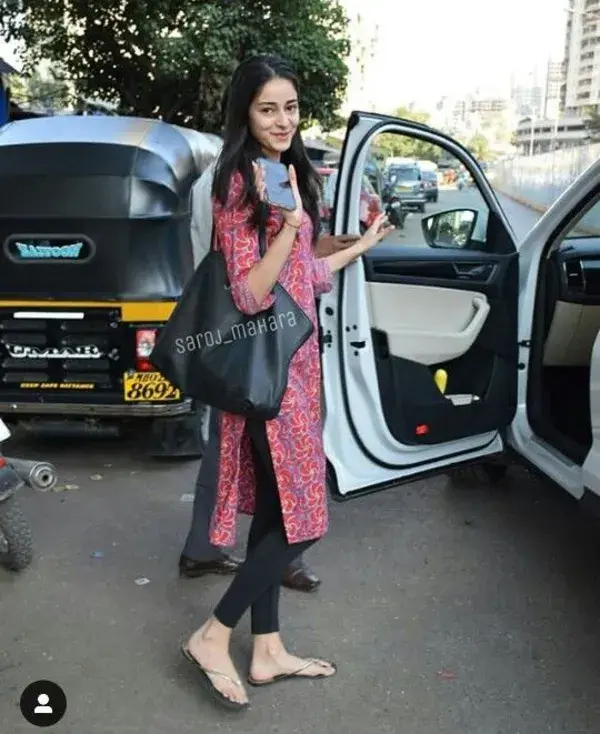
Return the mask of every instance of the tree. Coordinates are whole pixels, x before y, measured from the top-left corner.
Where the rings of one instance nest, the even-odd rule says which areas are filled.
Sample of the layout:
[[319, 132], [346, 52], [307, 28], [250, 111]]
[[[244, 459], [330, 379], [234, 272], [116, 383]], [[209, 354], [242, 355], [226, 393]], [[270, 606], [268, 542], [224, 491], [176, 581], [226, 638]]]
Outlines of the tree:
[[584, 110], [586, 128], [589, 134], [589, 138], [590, 142], [596, 142], [600, 141], [600, 115], [597, 108], [592, 107]]
[[[397, 134], [384, 134], [375, 139], [374, 150], [375, 154], [382, 158], [389, 157], [404, 157], [437, 162], [443, 153], [440, 147], [418, 139]], [[406, 107], [400, 107], [394, 111], [393, 115], [399, 118], [416, 122], [427, 125], [429, 121], [429, 115], [424, 112], [416, 111]]]
[[26, 49], [25, 68], [32, 69], [41, 59], [60, 63], [67, 71], [79, 94], [116, 103], [121, 113], [153, 117], [207, 131], [219, 131], [221, 97], [226, 82], [238, 62], [251, 54], [265, 52], [279, 53], [294, 62], [301, 81], [302, 107], [306, 125], [317, 123], [328, 130], [339, 124], [337, 113], [346, 90], [348, 71], [345, 61], [349, 53], [348, 20], [339, 0], [303, 0], [302, 4], [287, 0], [106, 0], [101, 5], [83, 0], [0, 0], [0, 30], [6, 39], [20, 41]]
[[37, 71], [27, 77], [20, 75], [12, 75], [9, 81], [9, 85], [11, 92], [11, 99], [17, 104], [35, 108], [60, 109], [65, 107], [72, 101], [72, 95], [69, 86], [59, 73], [51, 72], [45, 77]]
[[467, 146], [470, 151], [478, 161], [486, 161], [490, 156], [490, 152], [489, 143], [486, 137], [480, 133], [476, 133], [467, 144]]

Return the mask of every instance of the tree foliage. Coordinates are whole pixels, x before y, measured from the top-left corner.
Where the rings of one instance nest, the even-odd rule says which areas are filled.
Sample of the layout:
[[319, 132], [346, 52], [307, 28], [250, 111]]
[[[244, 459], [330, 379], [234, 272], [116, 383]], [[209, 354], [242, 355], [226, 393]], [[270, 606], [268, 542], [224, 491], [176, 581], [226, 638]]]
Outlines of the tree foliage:
[[600, 115], [596, 107], [590, 107], [584, 111], [586, 128], [589, 134], [590, 141], [594, 143], [600, 141]]
[[345, 61], [349, 53], [348, 20], [339, 0], [204, 0], [103, 0], [102, 4], [85, 0], [0, 0], [0, 30], [6, 39], [21, 41], [27, 51], [24, 64], [30, 69], [42, 59], [62, 65], [80, 94], [116, 103], [121, 113], [153, 117], [207, 131], [218, 131], [221, 96], [227, 79], [239, 61], [254, 53], [279, 53], [294, 62], [300, 78], [303, 114], [307, 125], [317, 122], [329, 130], [339, 124], [336, 114], [345, 93], [348, 71]]
[[[374, 146], [379, 157], [404, 157], [437, 162], [444, 152], [440, 147], [415, 138], [393, 133], [384, 133], [376, 138]], [[416, 111], [406, 107], [401, 107], [392, 112], [395, 117], [416, 122], [427, 125], [429, 121], [429, 115], [424, 112]]]
[[16, 104], [35, 109], [54, 109], [67, 106], [72, 100], [72, 93], [67, 82], [58, 74], [49, 73], [46, 77], [37, 71], [29, 76], [15, 75], [10, 76], [7, 85], [10, 89], [10, 97]]
[[490, 155], [490, 149], [489, 142], [485, 136], [481, 133], [477, 133], [467, 142], [467, 147], [478, 161], [485, 161], [489, 159]]

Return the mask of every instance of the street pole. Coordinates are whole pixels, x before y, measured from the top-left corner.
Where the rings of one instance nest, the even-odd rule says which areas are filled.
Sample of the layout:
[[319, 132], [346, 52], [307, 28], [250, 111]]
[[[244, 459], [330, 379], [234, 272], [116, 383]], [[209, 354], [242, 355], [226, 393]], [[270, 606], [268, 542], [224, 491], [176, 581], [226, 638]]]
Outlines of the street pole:
[[535, 117], [532, 113], [531, 122], [530, 147], [529, 156], [533, 156], [534, 149], [535, 127], [534, 129], [535, 123]]
[[555, 114], [552, 137], [551, 150], [553, 151], [557, 148], [558, 126], [559, 120], [558, 116], [560, 115], [558, 109]]

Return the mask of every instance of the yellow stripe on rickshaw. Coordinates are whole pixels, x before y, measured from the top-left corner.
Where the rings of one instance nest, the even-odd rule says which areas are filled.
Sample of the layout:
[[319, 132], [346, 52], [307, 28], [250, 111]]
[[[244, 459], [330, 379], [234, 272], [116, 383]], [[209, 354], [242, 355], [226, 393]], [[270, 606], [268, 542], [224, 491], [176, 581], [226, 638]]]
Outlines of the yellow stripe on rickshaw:
[[69, 301], [47, 300], [0, 300], [0, 308], [29, 309], [43, 309], [48, 312], [54, 309], [61, 311], [72, 308], [82, 310], [89, 308], [119, 308], [121, 312], [121, 318], [123, 322], [167, 322], [177, 302], [172, 301], [129, 302], [113, 301]]

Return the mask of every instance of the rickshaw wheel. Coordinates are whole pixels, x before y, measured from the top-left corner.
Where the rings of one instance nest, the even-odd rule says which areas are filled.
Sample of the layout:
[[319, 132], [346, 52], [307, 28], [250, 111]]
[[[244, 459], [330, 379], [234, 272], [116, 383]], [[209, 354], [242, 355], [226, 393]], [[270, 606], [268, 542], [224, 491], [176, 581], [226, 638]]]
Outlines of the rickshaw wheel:
[[204, 424], [207, 407], [203, 405], [196, 405], [192, 412], [187, 415], [167, 418], [157, 418], [153, 420], [151, 443], [149, 451], [149, 455], [154, 458], [186, 458], [193, 459], [202, 458], [205, 446], [205, 432]]
[[0, 555], [0, 563], [10, 570], [15, 571], [22, 571], [30, 565], [33, 559], [32, 535], [30, 527], [15, 497], [11, 497], [0, 503], [0, 533], [4, 539], [6, 547], [6, 552]]

